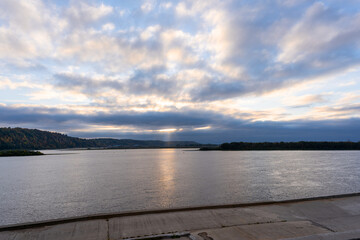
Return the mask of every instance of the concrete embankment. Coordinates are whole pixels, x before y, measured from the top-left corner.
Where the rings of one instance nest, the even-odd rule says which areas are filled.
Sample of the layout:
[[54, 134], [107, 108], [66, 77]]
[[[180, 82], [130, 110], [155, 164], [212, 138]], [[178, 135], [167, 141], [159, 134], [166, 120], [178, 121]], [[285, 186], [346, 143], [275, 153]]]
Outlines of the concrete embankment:
[[279, 202], [270, 202], [187, 208], [179, 209], [159, 210], [88, 216], [25, 224], [0, 227], [0, 240], [46, 239], [53, 240], [100, 240], [141, 239], [170, 239], [174, 238], [181, 239], [204, 240], [279, 239], [302, 239], [306, 240], [315, 239], [360, 239], [360, 194], [349, 194], [345, 195], [283, 201]]

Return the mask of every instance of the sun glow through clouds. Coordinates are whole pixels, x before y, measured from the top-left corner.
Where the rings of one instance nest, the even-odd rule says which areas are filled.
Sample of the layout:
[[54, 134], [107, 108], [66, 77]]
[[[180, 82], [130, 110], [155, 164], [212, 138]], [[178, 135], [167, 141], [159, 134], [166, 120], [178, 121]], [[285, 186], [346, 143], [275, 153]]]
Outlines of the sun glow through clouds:
[[158, 130], [159, 132], [170, 133], [178, 131], [181, 131], [183, 129], [179, 129], [171, 128], [169, 129], [162, 129]]

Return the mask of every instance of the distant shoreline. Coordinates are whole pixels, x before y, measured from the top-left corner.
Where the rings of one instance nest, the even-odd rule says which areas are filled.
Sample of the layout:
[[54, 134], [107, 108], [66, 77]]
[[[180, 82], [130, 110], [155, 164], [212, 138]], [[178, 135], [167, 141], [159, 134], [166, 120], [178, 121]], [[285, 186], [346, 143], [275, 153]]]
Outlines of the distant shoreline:
[[317, 142], [309, 141], [307, 142], [303, 141], [298, 142], [261, 142], [257, 143], [245, 142], [240, 142], [224, 143], [220, 145], [215, 147], [211, 147], [205, 146], [198, 149], [201, 151], [281, 151], [285, 150], [292, 151], [315, 151], [322, 150], [326, 151], [347, 150], [360, 150], [360, 142]]
[[[198, 148], [211, 145], [212, 144], [202, 144], [192, 141], [172, 141], [150, 140], [119, 139], [107, 138], [98, 138], [90, 139], [71, 137], [60, 133], [44, 131], [36, 129], [16, 128], [0, 128], [0, 150], [21, 149], [60, 149], [73, 148], [96, 149], [123, 149], [132, 148], [136, 149], [141, 148]], [[216, 144], [211, 146], [217, 146]]]
[[201, 148], [197, 151], [205, 151], [203, 152], [210, 151], [220, 151], [227, 152], [236, 151], [240, 152], [251, 151], [305, 151], [303, 152], [308, 151], [360, 151], [359, 149], [255, 149], [251, 150], [247, 149], [243, 150], [241, 149], [237, 150], [235, 149], [231, 150], [217, 149], [203, 149]]
[[8, 157], [25, 156], [34, 156], [45, 155], [45, 154], [39, 151], [27, 150], [4, 150], [0, 151], [0, 157]]

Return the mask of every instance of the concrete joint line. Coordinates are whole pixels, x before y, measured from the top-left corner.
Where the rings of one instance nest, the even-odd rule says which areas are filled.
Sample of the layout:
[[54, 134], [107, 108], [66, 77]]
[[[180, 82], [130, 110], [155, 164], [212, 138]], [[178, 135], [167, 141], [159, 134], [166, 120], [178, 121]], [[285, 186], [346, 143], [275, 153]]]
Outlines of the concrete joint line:
[[181, 232], [179, 233], [163, 234], [148, 236], [133, 238], [127, 238], [122, 240], [153, 240], [167, 238], [172, 238], [176, 237], [177, 238], [186, 236], [190, 236], [190, 233], [188, 232]]
[[[258, 222], [253, 222], [241, 224], [237, 224], [227, 225], [226, 226], [222, 225], [221, 227], [215, 227], [211, 229], [218, 229], [231, 227], [242, 226], [258, 225], [265, 224], [272, 224], [277, 223], [292, 222], [290, 221], [284, 220], [280, 220], [278, 221], [274, 221]], [[198, 230], [194, 230], [194, 231], [198, 231], [203, 229], [196, 229]]]
[[107, 240], [110, 240], [110, 236], [109, 223], [109, 219], [106, 219], [107, 229]]

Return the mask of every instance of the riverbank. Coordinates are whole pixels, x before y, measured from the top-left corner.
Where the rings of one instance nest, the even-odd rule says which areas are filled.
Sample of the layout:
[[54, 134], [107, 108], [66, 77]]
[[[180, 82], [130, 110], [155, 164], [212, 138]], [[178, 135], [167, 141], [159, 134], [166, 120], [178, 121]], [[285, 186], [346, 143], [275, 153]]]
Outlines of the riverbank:
[[0, 227], [0, 240], [11, 239], [51, 239], [55, 240], [72, 239], [116, 240], [121, 239], [169, 239], [176, 237], [180, 239], [212, 240], [270, 239], [340, 239], [359, 238], [360, 236], [360, 194], [345, 195], [287, 201], [229, 205], [154, 211], [99, 215], [28, 224], [7, 226]]

